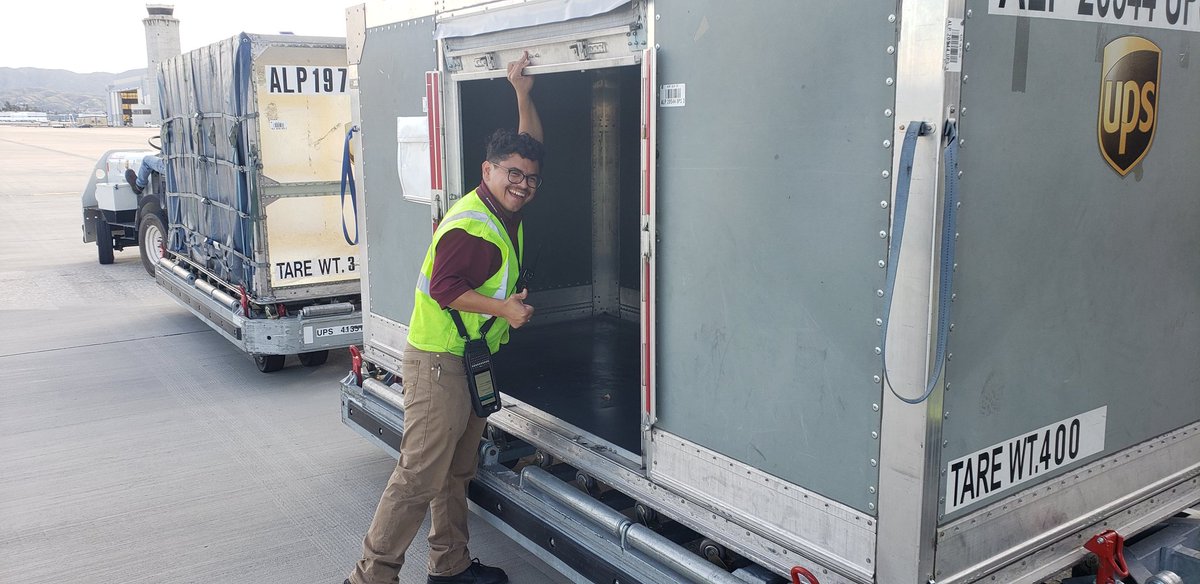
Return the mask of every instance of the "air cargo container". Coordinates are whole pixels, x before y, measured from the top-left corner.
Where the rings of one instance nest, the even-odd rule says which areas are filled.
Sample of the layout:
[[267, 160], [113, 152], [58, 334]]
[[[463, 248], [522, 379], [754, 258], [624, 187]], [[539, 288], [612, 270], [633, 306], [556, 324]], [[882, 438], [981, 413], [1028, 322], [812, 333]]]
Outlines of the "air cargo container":
[[1200, 40], [1196, 3], [951, 1], [867, 2], [545, 1], [367, 4], [348, 9], [348, 47], [364, 242], [364, 365], [341, 384], [343, 421], [395, 456], [403, 426], [401, 363], [418, 272], [433, 230], [450, 205], [478, 184], [485, 136], [518, 120], [505, 68], [528, 50], [548, 150], [538, 199], [524, 210], [527, 259], [542, 249], [527, 301], [537, 313], [495, 357], [504, 408], [491, 416], [471, 497], [484, 516], [576, 577], [596, 582], [813, 582], [847, 584], [1038, 582], [1086, 558], [1087, 546], [1141, 533], [1200, 501], [1200, 164], [1200, 68], [1189, 62]]
[[349, 169], [344, 153], [350, 119], [349, 79], [343, 38], [242, 34], [162, 62], [157, 76], [162, 114], [162, 155], [165, 161], [167, 218], [165, 253], [156, 270], [157, 283], [193, 313], [253, 357], [264, 373], [282, 369], [287, 355], [296, 354], [304, 366], [324, 363], [330, 350], [362, 342], [355, 195], [342, 191], [344, 169]]

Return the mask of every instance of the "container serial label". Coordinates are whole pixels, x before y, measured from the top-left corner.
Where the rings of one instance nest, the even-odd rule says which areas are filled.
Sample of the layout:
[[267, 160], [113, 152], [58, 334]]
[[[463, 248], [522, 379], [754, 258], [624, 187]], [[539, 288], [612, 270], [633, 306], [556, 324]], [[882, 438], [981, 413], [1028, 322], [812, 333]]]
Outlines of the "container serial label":
[[948, 19], [946, 23], [944, 45], [944, 71], [949, 72], [961, 73], [962, 69], [962, 41], [964, 26], [962, 19]]
[[343, 94], [347, 93], [348, 71], [346, 67], [332, 67], [289, 65], [285, 66], [266, 66], [265, 72], [270, 94], [322, 95], [329, 94]]
[[1200, 32], [1200, 0], [989, 0], [989, 13], [1006, 15], [1055, 19]]
[[659, 107], [684, 107], [686, 104], [686, 84], [663, 84], [660, 89], [660, 96]]
[[1103, 451], [1105, 438], [1107, 405], [1038, 429], [949, 462], [946, 468], [946, 497], [944, 513], [949, 513], [976, 502]]

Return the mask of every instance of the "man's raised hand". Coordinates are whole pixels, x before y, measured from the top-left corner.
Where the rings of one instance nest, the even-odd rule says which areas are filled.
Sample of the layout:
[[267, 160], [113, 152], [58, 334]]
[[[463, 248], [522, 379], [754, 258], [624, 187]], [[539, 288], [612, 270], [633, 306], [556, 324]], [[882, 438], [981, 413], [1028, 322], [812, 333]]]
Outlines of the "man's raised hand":
[[524, 51], [521, 58], [508, 64], [507, 69], [507, 76], [516, 91], [520, 94], [528, 94], [532, 88], [534, 81], [533, 77], [525, 75], [522, 70], [530, 64], [529, 51]]

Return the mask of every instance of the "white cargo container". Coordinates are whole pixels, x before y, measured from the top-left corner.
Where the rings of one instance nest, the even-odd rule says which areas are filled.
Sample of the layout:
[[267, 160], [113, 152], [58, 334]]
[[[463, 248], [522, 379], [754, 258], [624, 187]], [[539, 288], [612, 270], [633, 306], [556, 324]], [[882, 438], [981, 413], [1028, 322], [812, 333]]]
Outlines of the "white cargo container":
[[264, 373], [282, 368], [286, 354], [298, 354], [303, 365], [318, 365], [326, 360], [329, 350], [362, 342], [356, 214], [353, 196], [342, 190], [350, 112], [349, 82], [343, 38], [240, 35], [167, 60], [160, 66], [158, 80], [163, 117], [162, 152], [166, 164], [167, 252], [156, 273], [159, 284], [209, 325], [250, 354]]
[[[1200, 18], [1191, 2], [1165, 2], [1154, 8], [1104, 2], [921, 1], [897, 3], [544, 0], [530, 2], [365, 4], [347, 11], [354, 123], [363, 130], [355, 170], [363, 187], [365, 379], [343, 382], [344, 421], [395, 455], [402, 427], [399, 372], [416, 277], [434, 225], [452, 203], [476, 185], [484, 138], [494, 127], [517, 125], [504, 68], [528, 49], [549, 150], [540, 195], [525, 215], [527, 248], [543, 250], [529, 300], [538, 313], [498, 355], [505, 409], [489, 418], [482, 469], [470, 492], [482, 512], [521, 540], [595, 582], [764, 581], [805, 568], [823, 583], [1033, 583], [1083, 558], [1085, 540], [1109, 528], [1131, 536], [1200, 501], [1200, 257], [1199, 70], [1188, 65]], [[562, 480], [572, 478], [598, 497], [585, 497]]]

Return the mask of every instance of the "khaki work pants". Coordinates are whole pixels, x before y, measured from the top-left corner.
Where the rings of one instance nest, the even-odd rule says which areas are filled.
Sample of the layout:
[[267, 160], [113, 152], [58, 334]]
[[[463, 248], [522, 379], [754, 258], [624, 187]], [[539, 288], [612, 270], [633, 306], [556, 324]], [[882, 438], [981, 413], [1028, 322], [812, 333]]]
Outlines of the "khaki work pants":
[[408, 345], [404, 354], [401, 372], [404, 386], [403, 401], [405, 416], [400, 458], [386, 486], [363, 544], [363, 556], [350, 576], [352, 584], [380, 584], [396, 582], [408, 548], [424, 519], [427, 509], [431, 512], [429, 571], [432, 576], [452, 576], [469, 567], [467, 485], [476, 473], [481, 437], [487, 421], [473, 414], [461, 357], [450, 354], [424, 352]]

